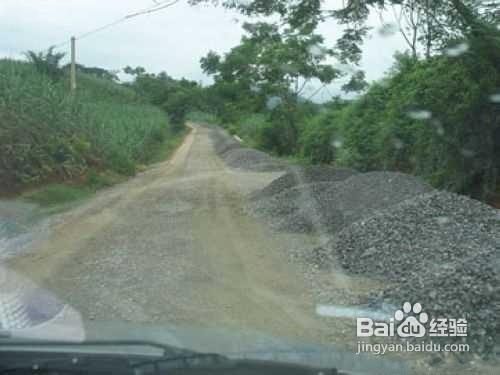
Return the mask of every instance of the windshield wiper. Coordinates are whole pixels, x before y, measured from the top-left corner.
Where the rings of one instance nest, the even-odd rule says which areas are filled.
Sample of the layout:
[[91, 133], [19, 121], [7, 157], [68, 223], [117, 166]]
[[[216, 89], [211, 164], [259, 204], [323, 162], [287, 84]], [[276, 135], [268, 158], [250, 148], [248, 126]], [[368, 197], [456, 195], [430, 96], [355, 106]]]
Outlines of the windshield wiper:
[[[142, 369], [148, 369], [148, 373], [155, 374], [165, 374], [172, 370], [180, 370], [184, 369], [196, 372], [203, 370], [211, 371], [216, 369], [219, 374], [242, 374], [277, 375], [284, 374], [311, 375], [321, 373], [325, 375], [342, 374], [335, 369], [320, 369], [298, 364], [248, 359], [231, 359], [222, 355], [211, 353], [200, 353], [174, 347], [153, 341], [135, 340], [117, 340], [74, 342], [50, 341], [10, 341], [0, 344], [0, 354], [2, 346], [12, 348], [23, 347], [22, 351], [17, 354], [23, 354], [23, 360], [13, 361], [3, 368], [0, 365], [0, 374], [24, 373], [41, 375], [47, 373], [73, 374], [82, 373], [88, 374], [105, 372], [111, 374], [117, 373], [124, 374], [135, 374]], [[57, 351], [47, 352], [46, 347], [69, 347], [114, 346], [140, 346], [157, 348], [163, 350], [163, 355], [157, 356], [99, 353], [95, 354], [74, 352], [70, 350], [63, 353]], [[28, 365], [26, 361], [26, 355], [34, 355], [30, 359]], [[36, 347], [43, 349], [37, 351]]]
[[184, 369], [189, 370], [189, 374], [195, 373], [202, 374], [199, 371], [205, 370], [211, 373], [215, 370], [221, 375], [253, 374], [260, 375], [331, 375], [347, 375], [347, 373], [341, 372], [334, 368], [323, 369], [306, 366], [295, 363], [285, 363], [270, 361], [246, 359], [231, 359], [222, 355], [210, 353], [193, 353], [195, 354], [165, 358], [161, 358], [137, 363], [132, 367], [136, 370], [149, 366], [153, 368], [156, 375], [169, 373], [169, 370], [180, 370]]
[[12, 340], [4, 341], [0, 340], [0, 349], [4, 346], [12, 347], [13, 346], [27, 347], [31, 346], [48, 347], [53, 346], [76, 347], [109, 346], [120, 346], [122, 347], [127, 346], [150, 347], [160, 349], [164, 351], [164, 356], [168, 353], [193, 353], [190, 351], [174, 347], [160, 342], [147, 340], [96, 340], [77, 342], [79, 341], [65, 341], [43, 340], [10, 339]]
[[66, 374], [82, 373], [89, 374], [95, 373], [124, 374], [136, 374], [138, 370], [146, 368], [154, 369], [155, 374], [164, 373], [166, 368], [174, 369], [182, 369], [195, 368], [201, 366], [208, 366], [212, 368], [230, 360], [222, 356], [215, 354], [198, 353], [165, 357], [154, 359], [147, 359], [134, 357], [110, 355], [92, 355], [76, 353], [59, 353], [57, 358], [38, 358], [36, 355], [27, 362], [25, 356], [17, 362], [9, 364], [6, 368], [0, 365], [0, 374], [24, 373], [33, 374], [57, 373]]
[[[38, 375], [48, 373], [72, 374], [79, 373], [91, 374], [95, 373], [124, 374], [136, 374], [135, 370], [152, 365], [154, 369], [159, 368], [159, 364], [166, 361], [175, 362], [183, 359], [187, 361], [197, 358], [222, 357], [217, 355], [205, 354], [199, 354], [186, 350], [177, 348], [153, 341], [133, 340], [109, 340], [99, 341], [73, 342], [51, 341], [11, 341], [0, 344], [0, 355], [2, 346], [9, 348], [9, 353], [12, 348], [23, 348], [19, 351], [9, 354], [9, 364], [5, 366], [0, 365], [0, 374], [7, 374], [18, 373]], [[98, 347], [101, 346], [124, 347], [136, 347], [141, 346], [162, 349], [163, 355], [154, 357], [147, 355], [133, 355], [125, 353], [91, 353], [79, 352], [76, 348], [89, 347]], [[64, 347], [64, 352], [57, 351], [58, 347]], [[45, 349], [53, 347], [53, 352]], [[181, 365], [175, 368], [185, 368]], [[70, 350], [74, 347], [75, 351]]]
[[74, 353], [66, 353], [54, 358], [31, 358], [28, 362], [25, 357], [4, 367], [0, 367], [0, 374], [33, 374], [40, 375], [57, 373], [61, 375], [68, 374], [130, 374], [145, 373], [157, 375], [166, 374], [174, 370], [181, 375], [183, 370], [190, 374], [202, 374], [204, 370], [210, 373], [214, 371], [221, 375], [255, 374], [260, 375], [316, 375], [320, 373], [324, 375], [342, 375], [335, 369], [321, 369], [297, 364], [255, 360], [242, 360], [230, 359], [222, 355], [209, 353], [193, 353], [185, 355], [178, 355], [153, 359], [141, 357], [93, 355]]

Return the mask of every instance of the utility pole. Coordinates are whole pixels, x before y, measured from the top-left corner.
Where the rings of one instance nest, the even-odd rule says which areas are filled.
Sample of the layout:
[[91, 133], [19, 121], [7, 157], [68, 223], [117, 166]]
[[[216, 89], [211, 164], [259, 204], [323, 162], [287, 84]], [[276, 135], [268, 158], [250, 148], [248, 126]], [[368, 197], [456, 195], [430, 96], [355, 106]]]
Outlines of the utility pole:
[[76, 90], [77, 85], [76, 80], [76, 39], [75, 37], [71, 37], [71, 58], [70, 79], [70, 84], [71, 92], [75, 92]]

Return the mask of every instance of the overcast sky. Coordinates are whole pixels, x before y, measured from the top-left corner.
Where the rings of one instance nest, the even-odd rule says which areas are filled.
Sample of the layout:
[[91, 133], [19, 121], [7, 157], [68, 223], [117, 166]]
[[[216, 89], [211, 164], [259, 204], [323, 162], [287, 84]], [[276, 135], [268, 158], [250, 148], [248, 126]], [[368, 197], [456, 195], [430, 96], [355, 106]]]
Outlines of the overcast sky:
[[[183, 1], [160, 12], [132, 19], [111, 28], [78, 41], [78, 62], [90, 66], [97, 66], [109, 69], [120, 69], [127, 65], [144, 67], [151, 72], [165, 71], [174, 78], [185, 77], [189, 79], [209, 83], [209, 79], [205, 77], [199, 66], [199, 59], [212, 50], [222, 53], [237, 45], [242, 35], [241, 26], [242, 18], [239, 14], [224, 9], [205, 5], [193, 7], [187, 5], [187, 0]], [[71, 35], [78, 35], [114, 21], [128, 14], [154, 5], [153, 0], [0, 0], [0, 56], [18, 58], [27, 50], [40, 50], [69, 39]], [[365, 44], [362, 66], [365, 70], [369, 80], [379, 79], [392, 63], [394, 51], [405, 49], [405, 45], [398, 33], [382, 37], [376, 30], [382, 25], [378, 16], [373, 15], [371, 23], [375, 28], [370, 39]], [[322, 25], [320, 30], [331, 46], [342, 31], [333, 21]], [[338, 85], [331, 86], [329, 91], [335, 95], [338, 91]], [[66, 52], [68, 47], [64, 46], [61, 50]], [[331, 0], [333, 4], [339, 0]]]

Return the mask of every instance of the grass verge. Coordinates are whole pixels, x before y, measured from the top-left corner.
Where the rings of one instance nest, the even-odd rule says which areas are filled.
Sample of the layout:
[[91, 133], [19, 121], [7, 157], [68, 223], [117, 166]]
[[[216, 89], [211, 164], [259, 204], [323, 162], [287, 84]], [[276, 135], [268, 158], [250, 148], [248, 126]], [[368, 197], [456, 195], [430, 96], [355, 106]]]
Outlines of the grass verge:
[[155, 145], [150, 158], [147, 164], [152, 164], [164, 161], [170, 158], [184, 139], [189, 132], [189, 128], [185, 127], [182, 130], [173, 135], [168, 138], [162, 143]]
[[[41, 208], [53, 208], [65, 206], [85, 200], [92, 197], [97, 191], [126, 181], [130, 176], [118, 173], [110, 169], [100, 170], [90, 169], [85, 175], [77, 181], [70, 181], [66, 183], [53, 183], [43, 186], [38, 189], [23, 194], [22, 198], [30, 202], [38, 204]], [[184, 128], [183, 130], [165, 139], [162, 143], [156, 144], [152, 150], [150, 150], [151, 154], [147, 164], [153, 164], [164, 161], [170, 158], [189, 132], [189, 128]], [[138, 171], [147, 169], [147, 165], [137, 166]]]

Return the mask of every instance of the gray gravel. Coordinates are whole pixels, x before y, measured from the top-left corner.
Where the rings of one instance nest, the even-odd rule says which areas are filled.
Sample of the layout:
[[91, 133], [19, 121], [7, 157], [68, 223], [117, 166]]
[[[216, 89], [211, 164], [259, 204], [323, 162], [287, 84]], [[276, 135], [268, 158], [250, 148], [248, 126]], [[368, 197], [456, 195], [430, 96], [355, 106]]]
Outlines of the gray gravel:
[[499, 331], [498, 317], [500, 313], [500, 211], [466, 197], [446, 192], [433, 192], [401, 203], [367, 219], [358, 221], [337, 234], [328, 247], [330, 252], [322, 253], [325, 263], [340, 262], [343, 267], [353, 273], [377, 275], [386, 280], [394, 281], [394, 285], [374, 299], [374, 303], [390, 302], [399, 307], [406, 301], [420, 302], [431, 317], [466, 318], [469, 322], [469, 336], [467, 340], [473, 351], [485, 355], [492, 351]]
[[346, 226], [364, 217], [369, 216], [377, 211], [418, 195], [431, 191], [432, 188], [417, 178], [400, 173], [382, 172], [373, 172], [354, 175], [340, 182], [323, 182], [299, 185], [267, 198], [265, 193], [262, 199], [255, 199], [250, 203], [248, 208], [249, 212], [265, 219], [275, 229], [302, 233], [306, 232], [333, 233], [340, 231]]
[[217, 127], [211, 130], [209, 134], [211, 140], [213, 144], [214, 149], [217, 155], [221, 156], [234, 149], [238, 149], [242, 148], [241, 144], [235, 139], [222, 129]]
[[223, 130], [219, 128], [211, 131], [210, 135], [216, 152], [225, 162], [231, 168], [249, 171], [262, 172], [280, 171], [285, 169], [286, 163], [277, 159], [272, 157], [268, 154], [254, 149], [242, 147], [240, 143]]
[[223, 158], [228, 166], [232, 168], [253, 171], [259, 171], [263, 172], [284, 170], [286, 164], [271, 157], [265, 153], [257, 150], [246, 148], [235, 148], [223, 154]]
[[347, 168], [337, 168], [329, 166], [324, 166], [315, 165], [311, 166], [291, 166], [288, 168], [289, 172], [278, 178], [266, 187], [250, 196], [251, 199], [261, 199], [271, 197], [295, 186], [319, 182], [337, 182], [342, 181], [358, 173], [357, 171]]
[[[307, 251], [306, 259], [321, 270], [338, 264], [352, 274], [379, 277], [381, 281], [389, 281], [391, 287], [368, 299], [376, 307], [385, 304], [400, 306], [407, 301], [420, 302], [431, 317], [466, 318], [469, 323], [469, 336], [465, 339], [472, 351], [486, 358], [499, 348], [495, 348], [500, 328], [498, 318], [500, 311], [500, 211], [466, 197], [450, 193], [435, 191], [408, 176], [385, 173], [370, 173], [354, 176], [340, 183], [321, 183], [298, 186], [275, 196], [253, 202], [253, 212], [268, 219], [271, 226], [292, 231], [328, 230], [334, 239], [326, 246]], [[459, 339], [445, 338], [452, 341]]]
[[[500, 211], [464, 196], [435, 190], [418, 178], [399, 173], [385, 172], [374, 172], [359, 174], [349, 170], [337, 170], [327, 167], [316, 166], [308, 168], [288, 168], [288, 172], [260, 191], [253, 193], [247, 207], [248, 212], [265, 220], [272, 228], [296, 233], [313, 232], [321, 234], [323, 246], [303, 250], [304, 256], [294, 254], [296, 258], [318, 270], [341, 267], [350, 274], [376, 279], [382, 292], [367, 294], [363, 298], [375, 308], [388, 304], [400, 307], [405, 301], [420, 302], [431, 318], [467, 318], [469, 330], [467, 338], [443, 338], [446, 342], [461, 340], [469, 344], [472, 352], [486, 358], [499, 351], [497, 344], [500, 328], [498, 321], [500, 314]], [[338, 297], [336, 289], [315, 294], [332, 293], [332, 297]], [[314, 288], [325, 289], [322, 283], [313, 283]]]

